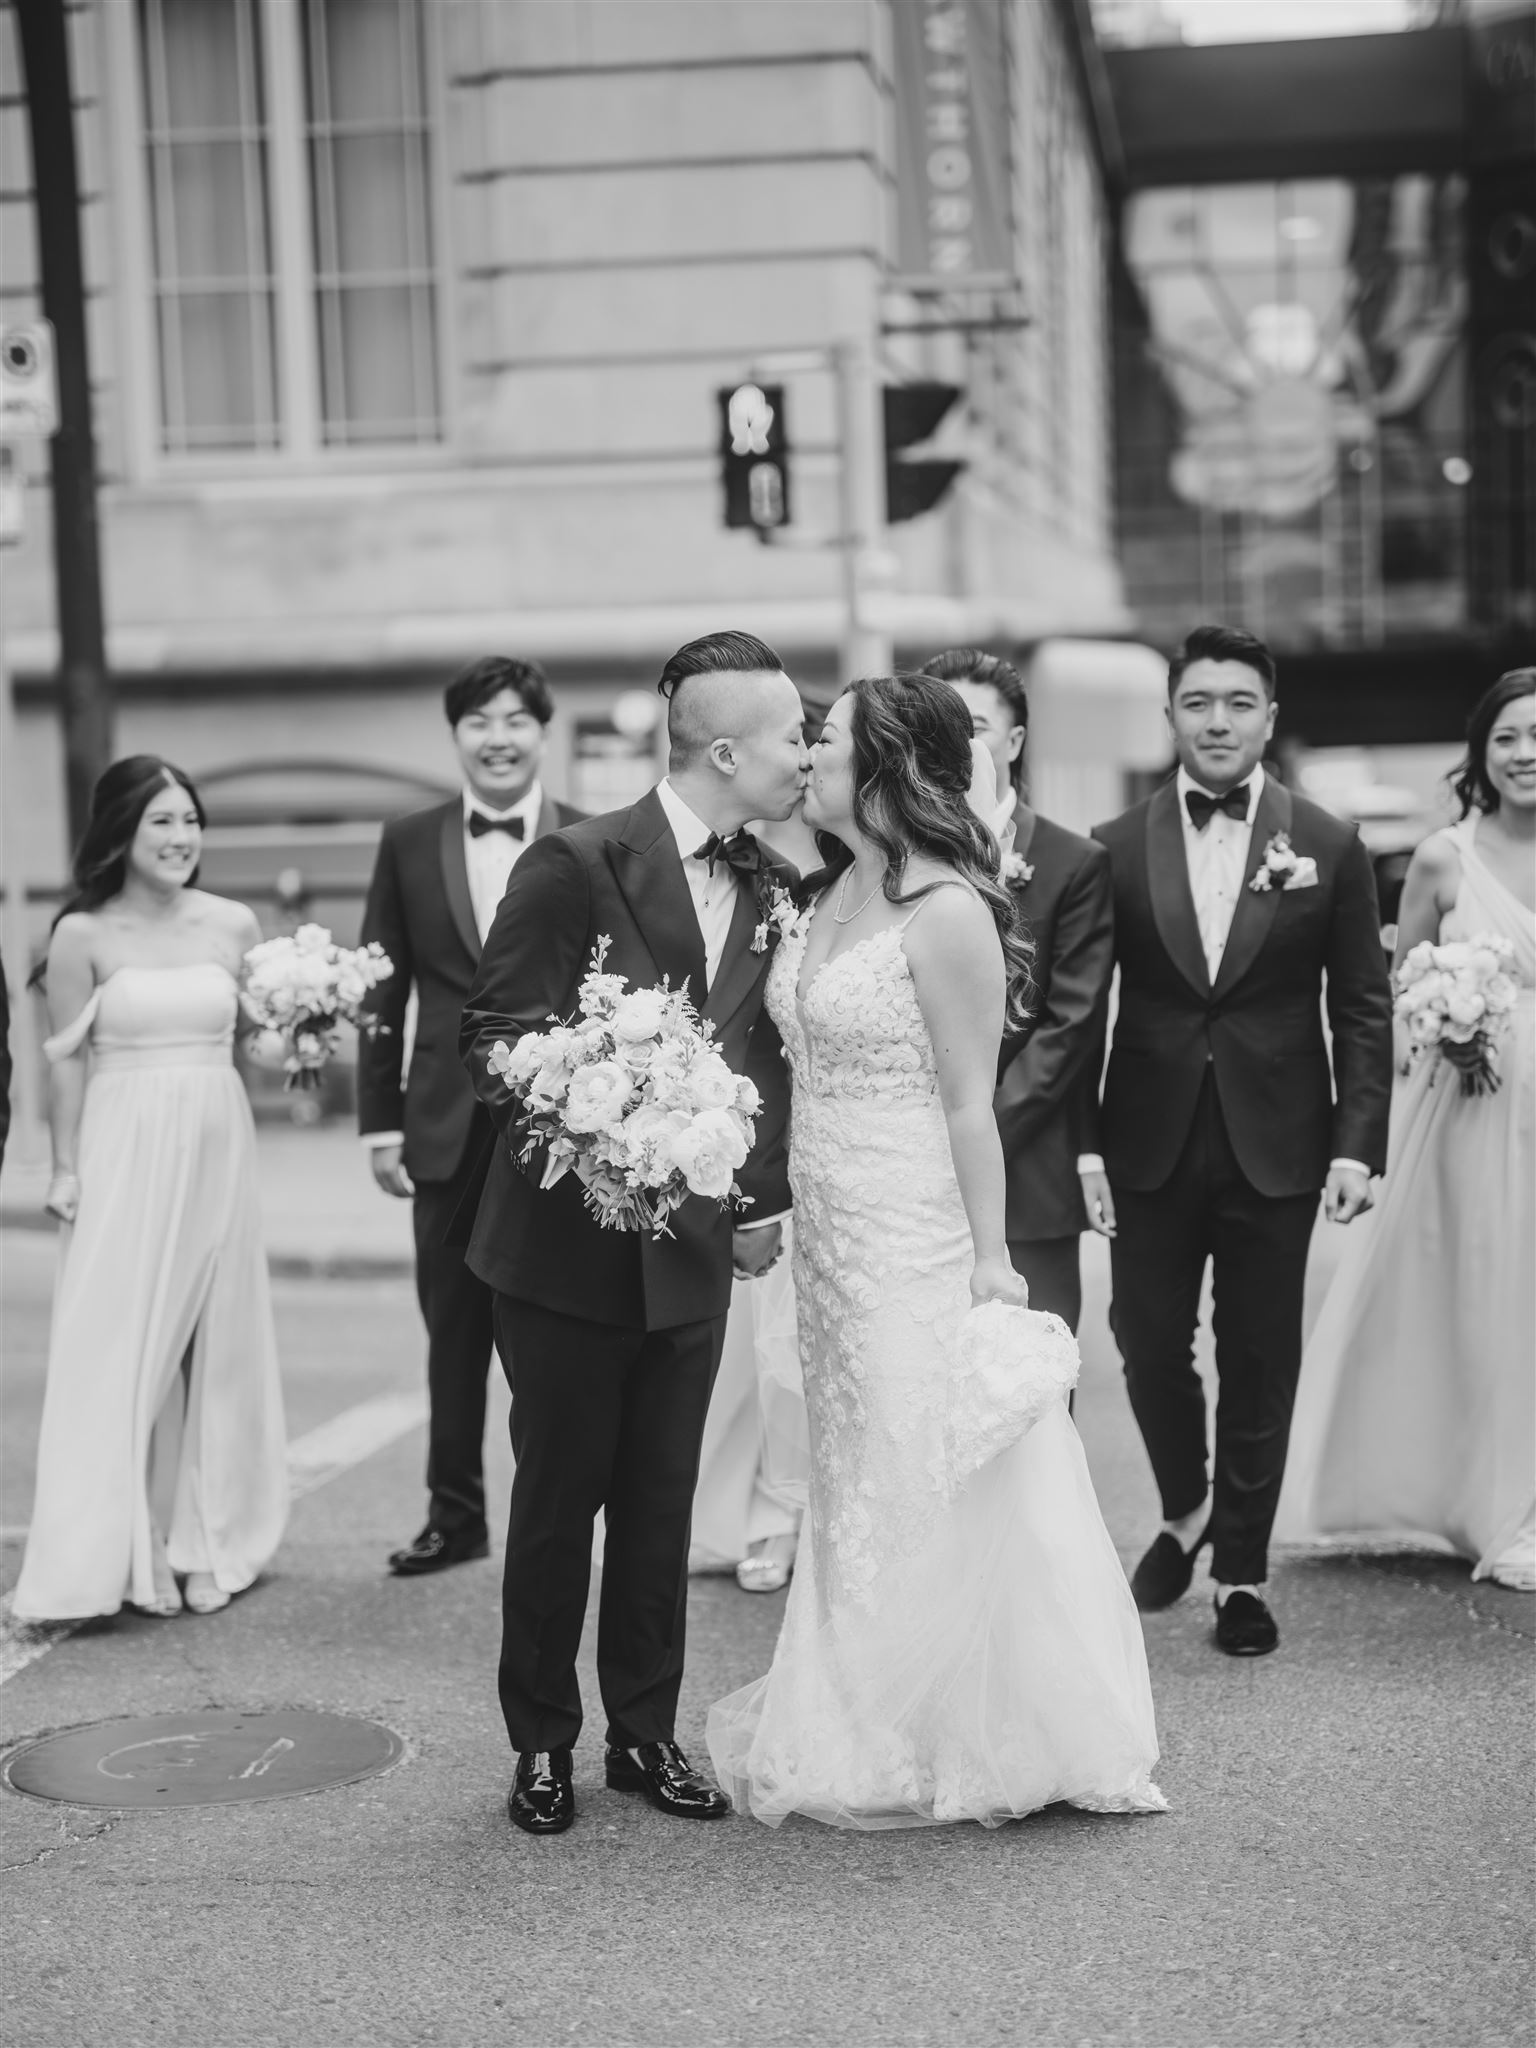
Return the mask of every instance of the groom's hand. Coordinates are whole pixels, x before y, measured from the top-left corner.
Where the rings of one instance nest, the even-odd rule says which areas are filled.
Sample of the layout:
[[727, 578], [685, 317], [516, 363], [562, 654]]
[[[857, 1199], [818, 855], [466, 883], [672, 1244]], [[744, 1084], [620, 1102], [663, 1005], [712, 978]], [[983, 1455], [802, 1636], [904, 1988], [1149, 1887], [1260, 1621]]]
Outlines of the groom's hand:
[[761, 1276], [778, 1260], [782, 1247], [783, 1235], [781, 1223], [776, 1221], [753, 1229], [734, 1228], [732, 1238], [733, 1270], [737, 1279], [754, 1279]]
[[1351, 1167], [1336, 1166], [1329, 1171], [1325, 1185], [1323, 1203], [1325, 1216], [1333, 1223], [1347, 1224], [1357, 1215], [1371, 1208], [1373, 1204], [1369, 1178]]
[[371, 1167], [376, 1184], [385, 1192], [397, 1198], [410, 1198], [414, 1192], [414, 1186], [402, 1162], [403, 1146], [398, 1144], [376, 1146], [371, 1149]]
[[1102, 1170], [1083, 1170], [1079, 1174], [1086, 1214], [1092, 1231], [1112, 1239], [1116, 1234], [1116, 1220], [1114, 1200], [1108, 1177]]

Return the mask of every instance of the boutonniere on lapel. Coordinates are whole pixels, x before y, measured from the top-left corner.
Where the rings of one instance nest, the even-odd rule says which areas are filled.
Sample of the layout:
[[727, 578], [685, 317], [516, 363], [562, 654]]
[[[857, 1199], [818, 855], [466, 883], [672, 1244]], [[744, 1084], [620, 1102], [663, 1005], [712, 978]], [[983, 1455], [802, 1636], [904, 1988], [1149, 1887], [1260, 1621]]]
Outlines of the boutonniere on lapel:
[[766, 951], [772, 937], [785, 938], [793, 930], [801, 913], [789, 891], [780, 883], [771, 880], [760, 893], [757, 906], [761, 917], [755, 928], [750, 950], [757, 955]]
[[1296, 855], [1285, 832], [1271, 836], [1264, 850], [1262, 863], [1249, 882], [1250, 889], [1257, 893], [1267, 893], [1278, 886], [1284, 892], [1317, 886], [1318, 880], [1317, 863], [1312, 857]]
[[1006, 887], [1023, 889], [1033, 880], [1034, 866], [1019, 853], [1011, 852], [1004, 859], [1001, 877]]

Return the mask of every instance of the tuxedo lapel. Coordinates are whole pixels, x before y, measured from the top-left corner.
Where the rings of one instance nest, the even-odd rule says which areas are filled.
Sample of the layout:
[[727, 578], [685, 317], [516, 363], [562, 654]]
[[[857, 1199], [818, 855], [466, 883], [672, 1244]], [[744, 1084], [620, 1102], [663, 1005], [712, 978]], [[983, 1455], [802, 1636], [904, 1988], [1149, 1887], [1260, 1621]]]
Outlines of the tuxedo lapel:
[[706, 992], [706, 963], [703, 939], [671, 828], [658, 796], [652, 790], [631, 809], [618, 835], [607, 842], [606, 851], [615, 880], [655, 964], [658, 981], [665, 975], [675, 989], [687, 979], [694, 1002], [701, 1006]]
[[1289, 833], [1292, 814], [1291, 792], [1266, 774], [1253, 822], [1243, 880], [1216, 979], [1214, 994], [1223, 995], [1252, 965], [1265, 940], [1276, 915], [1282, 891], [1278, 883], [1267, 891], [1256, 891], [1249, 885], [1270, 839], [1277, 833]]
[[1154, 920], [1166, 953], [1201, 997], [1210, 996], [1211, 984], [1191, 890], [1176, 783], [1170, 782], [1156, 792], [1148, 805], [1146, 825], [1147, 878]]
[[480, 960], [481, 944], [470, 891], [464, 848], [464, 818], [462, 804], [456, 801], [445, 808], [440, 829], [439, 846], [444, 883], [453, 922], [473, 961]]
[[1018, 800], [1014, 813], [1014, 838], [1012, 853], [1019, 858], [1025, 860], [1034, 837], [1037, 816], [1022, 796]]
[[561, 829], [561, 824], [558, 807], [554, 799], [545, 792], [542, 797], [538, 817], [532, 837], [539, 838]]
[[755, 984], [767, 961], [768, 953], [753, 954], [750, 941], [758, 923], [755, 888], [744, 878], [738, 878], [733, 915], [718, 968], [701, 1012], [722, 1027]]

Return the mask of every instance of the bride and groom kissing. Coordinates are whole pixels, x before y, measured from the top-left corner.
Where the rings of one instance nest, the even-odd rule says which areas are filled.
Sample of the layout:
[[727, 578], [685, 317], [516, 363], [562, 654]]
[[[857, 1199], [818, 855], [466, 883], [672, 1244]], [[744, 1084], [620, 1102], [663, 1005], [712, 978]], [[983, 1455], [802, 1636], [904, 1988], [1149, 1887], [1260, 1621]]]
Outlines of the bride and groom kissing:
[[[1000, 1045], [1026, 1027], [1030, 953], [974, 780], [971, 708], [957, 689], [927, 674], [864, 679], [839, 698], [810, 749], [798, 694], [774, 652], [746, 634], [718, 633], [684, 647], [666, 666], [669, 776], [630, 809], [537, 837], [514, 866], [462, 1017], [460, 1053], [497, 1132], [466, 1258], [493, 1293], [497, 1344], [511, 1380], [514, 1481], [504, 1583], [500, 1698], [517, 1763], [508, 1811], [526, 1833], [562, 1832], [575, 1817], [571, 1754], [583, 1720], [575, 1667], [587, 1604], [594, 1516], [607, 1520], [596, 1660], [607, 1725], [605, 1780], [681, 1817], [716, 1818], [734, 1806], [774, 1825], [792, 1812], [851, 1827], [1005, 1821], [1061, 1800], [1101, 1812], [1158, 1810], [1156, 1730], [1137, 1606], [1104, 1526], [1065, 1400], [967, 1463], [954, 1398], [974, 1360], [977, 1309], [1011, 1316], [1007, 1371], [1027, 1377], [1071, 1339], [1055, 1317], [1025, 1315], [1026, 1289], [1008, 1256], [1007, 1185], [994, 1105]], [[545, 1191], [513, 1162], [517, 1105], [488, 1064], [492, 1046], [568, 1013], [597, 941], [632, 986], [687, 982], [728, 1063], [754, 1080], [763, 1104], [738, 1219], [690, 1199], [664, 1239], [600, 1230], [570, 1177]], [[692, 1491], [733, 1276], [767, 1270], [790, 1202], [811, 1454], [810, 1503], [780, 1639], [768, 1674], [710, 1710], [707, 1741], [724, 1794], [677, 1747]], [[1223, 1402], [1236, 1426], [1217, 1438], [1217, 1518], [1249, 1588], [1260, 1582], [1270, 1500], [1250, 1467], [1283, 1458], [1284, 1344], [1229, 1346], [1223, 1329]], [[1203, 989], [1218, 1071], [1192, 1107], [1201, 1142], [1157, 1125], [1191, 1180], [1178, 1199], [1191, 1257], [1212, 1193], [1194, 1186], [1219, 1151], [1227, 1077], [1253, 1049], [1251, 1018], [1226, 1039], [1219, 970]], [[1084, 1126], [1087, 1213], [1108, 1230], [1121, 1194], [1115, 1281], [1135, 1244], [1144, 1134], [1125, 1124], [1124, 1060], [1104, 1106], [1102, 1180]], [[745, 830], [748, 821], [786, 819], [800, 802], [826, 861], [795, 920], [765, 922], [764, 904], [797, 878]], [[1141, 980], [1146, 855], [1107, 831], [1126, 991]], [[1195, 1471], [1189, 1415], [1155, 1442], [1132, 1369], [1132, 1395], [1171, 1517]], [[1180, 1395], [1174, 1305], [1143, 1344], [1128, 1266], [1122, 1347]], [[1288, 916], [1286, 969], [1317, 987], [1315, 920]], [[1231, 916], [1233, 950], [1262, 948], [1274, 905]], [[1169, 993], [1154, 974], [1143, 1005], [1151, 1053]], [[1371, 1105], [1356, 1146], [1364, 1164], [1380, 1165]], [[1306, 1178], [1314, 1117], [1282, 1170]], [[1173, 1527], [1180, 1568], [1205, 1533]]]

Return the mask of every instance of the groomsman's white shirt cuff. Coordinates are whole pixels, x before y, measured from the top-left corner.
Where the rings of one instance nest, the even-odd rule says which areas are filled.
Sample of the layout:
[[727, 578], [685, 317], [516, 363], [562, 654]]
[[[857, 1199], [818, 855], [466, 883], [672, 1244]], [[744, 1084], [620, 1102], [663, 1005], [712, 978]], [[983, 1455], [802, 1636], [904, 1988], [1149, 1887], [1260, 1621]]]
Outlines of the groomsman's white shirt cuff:
[[362, 1134], [361, 1143], [370, 1151], [390, 1146], [401, 1146], [404, 1142], [404, 1133], [399, 1131], [379, 1131]]
[[[1105, 1169], [1102, 1155], [1086, 1153], [1078, 1156], [1076, 1169], [1080, 1175], [1090, 1173], [1103, 1173]], [[1371, 1170], [1363, 1162], [1343, 1157], [1330, 1160], [1330, 1170], [1353, 1170], [1368, 1179], [1372, 1177]]]

